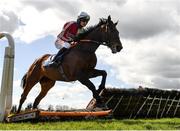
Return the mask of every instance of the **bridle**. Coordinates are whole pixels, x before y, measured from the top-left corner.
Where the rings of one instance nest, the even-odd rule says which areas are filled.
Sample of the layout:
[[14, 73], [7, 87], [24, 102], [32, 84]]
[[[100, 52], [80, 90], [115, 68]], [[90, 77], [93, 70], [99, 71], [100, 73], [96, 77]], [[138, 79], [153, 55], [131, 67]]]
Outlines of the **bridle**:
[[[109, 48], [110, 43], [110, 39], [109, 38], [110, 34], [108, 33], [110, 33], [108, 25], [108, 21], [105, 25], [105, 30], [106, 31], [102, 32], [106, 34], [106, 40], [101, 41], [97, 41], [89, 39], [83, 39], [79, 41], [82, 42], [90, 42], [95, 43], [101, 45], [108, 46]], [[100, 25], [102, 26], [104, 25]], [[103, 27], [101, 27], [101, 28], [102, 28]]]
[[109, 47], [110, 43], [110, 30], [108, 26], [109, 23], [107, 22], [105, 25], [105, 39], [103, 43], [106, 43], [104, 45]]

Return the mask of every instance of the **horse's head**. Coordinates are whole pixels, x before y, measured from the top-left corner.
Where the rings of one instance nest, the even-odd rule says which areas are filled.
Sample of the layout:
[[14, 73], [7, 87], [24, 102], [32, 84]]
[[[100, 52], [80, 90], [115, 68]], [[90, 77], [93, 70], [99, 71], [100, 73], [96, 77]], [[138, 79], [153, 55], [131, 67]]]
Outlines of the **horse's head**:
[[118, 23], [119, 22], [113, 23], [113, 21], [112, 21], [110, 16], [107, 17], [109, 18], [105, 20], [103, 19], [100, 20], [100, 23], [104, 23], [101, 26], [102, 31], [103, 33], [102, 38], [103, 42], [105, 42], [104, 46], [105, 45], [107, 46], [111, 49], [112, 53], [115, 53], [120, 52], [123, 47], [121, 42], [120, 40], [119, 33], [116, 27], [116, 26]]

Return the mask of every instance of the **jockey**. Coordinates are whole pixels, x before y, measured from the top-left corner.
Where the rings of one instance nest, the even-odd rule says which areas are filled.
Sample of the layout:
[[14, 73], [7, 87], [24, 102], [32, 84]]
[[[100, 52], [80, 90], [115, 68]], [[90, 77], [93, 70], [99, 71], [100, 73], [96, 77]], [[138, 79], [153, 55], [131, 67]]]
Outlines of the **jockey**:
[[83, 32], [84, 30], [84, 28], [87, 24], [90, 19], [90, 16], [85, 12], [81, 12], [78, 17], [77, 20], [78, 21], [72, 21], [65, 23], [64, 27], [63, 25], [63, 30], [61, 32], [57, 37], [57, 39], [55, 43], [56, 48], [61, 50], [57, 53], [53, 59], [48, 65], [48, 66], [52, 67], [50, 66], [56, 67], [60, 64], [63, 58], [63, 56], [72, 45], [75, 38], [78, 34]]

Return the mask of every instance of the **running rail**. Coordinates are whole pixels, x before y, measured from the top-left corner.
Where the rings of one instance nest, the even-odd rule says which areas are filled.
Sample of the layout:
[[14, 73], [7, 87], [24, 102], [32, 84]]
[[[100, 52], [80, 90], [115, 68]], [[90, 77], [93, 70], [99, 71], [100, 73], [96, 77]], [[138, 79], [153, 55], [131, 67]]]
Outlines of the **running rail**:
[[13, 83], [14, 65], [14, 51], [15, 53], [14, 47], [15, 49], [13, 37], [8, 33], [5, 32], [1, 33], [0, 31], [0, 39], [4, 37], [6, 37], [8, 41], [8, 46], [6, 47], [5, 48], [4, 60], [3, 67], [2, 79], [0, 93], [0, 122], [4, 121], [5, 117], [7, 116], [11, 109], [12, 105], [12, 101]]

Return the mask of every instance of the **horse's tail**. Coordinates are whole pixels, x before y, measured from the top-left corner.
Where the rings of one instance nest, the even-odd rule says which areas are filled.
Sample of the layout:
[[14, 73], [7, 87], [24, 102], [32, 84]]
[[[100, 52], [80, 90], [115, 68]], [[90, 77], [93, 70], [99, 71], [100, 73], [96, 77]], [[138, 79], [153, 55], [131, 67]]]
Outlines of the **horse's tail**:
[[50, 55], [48, 54], [45, 55], [39, 59], [36, 59], [30, 67], [29, 69], [24, 75], [21, 81], [21, 87], [24, 89], [27, 79], [28, 74], [32, 73], [32, 72], [35, 68], [36, 67], [40, 66], [40, 65], [42, 62], [45, 56], [46, 57]]

